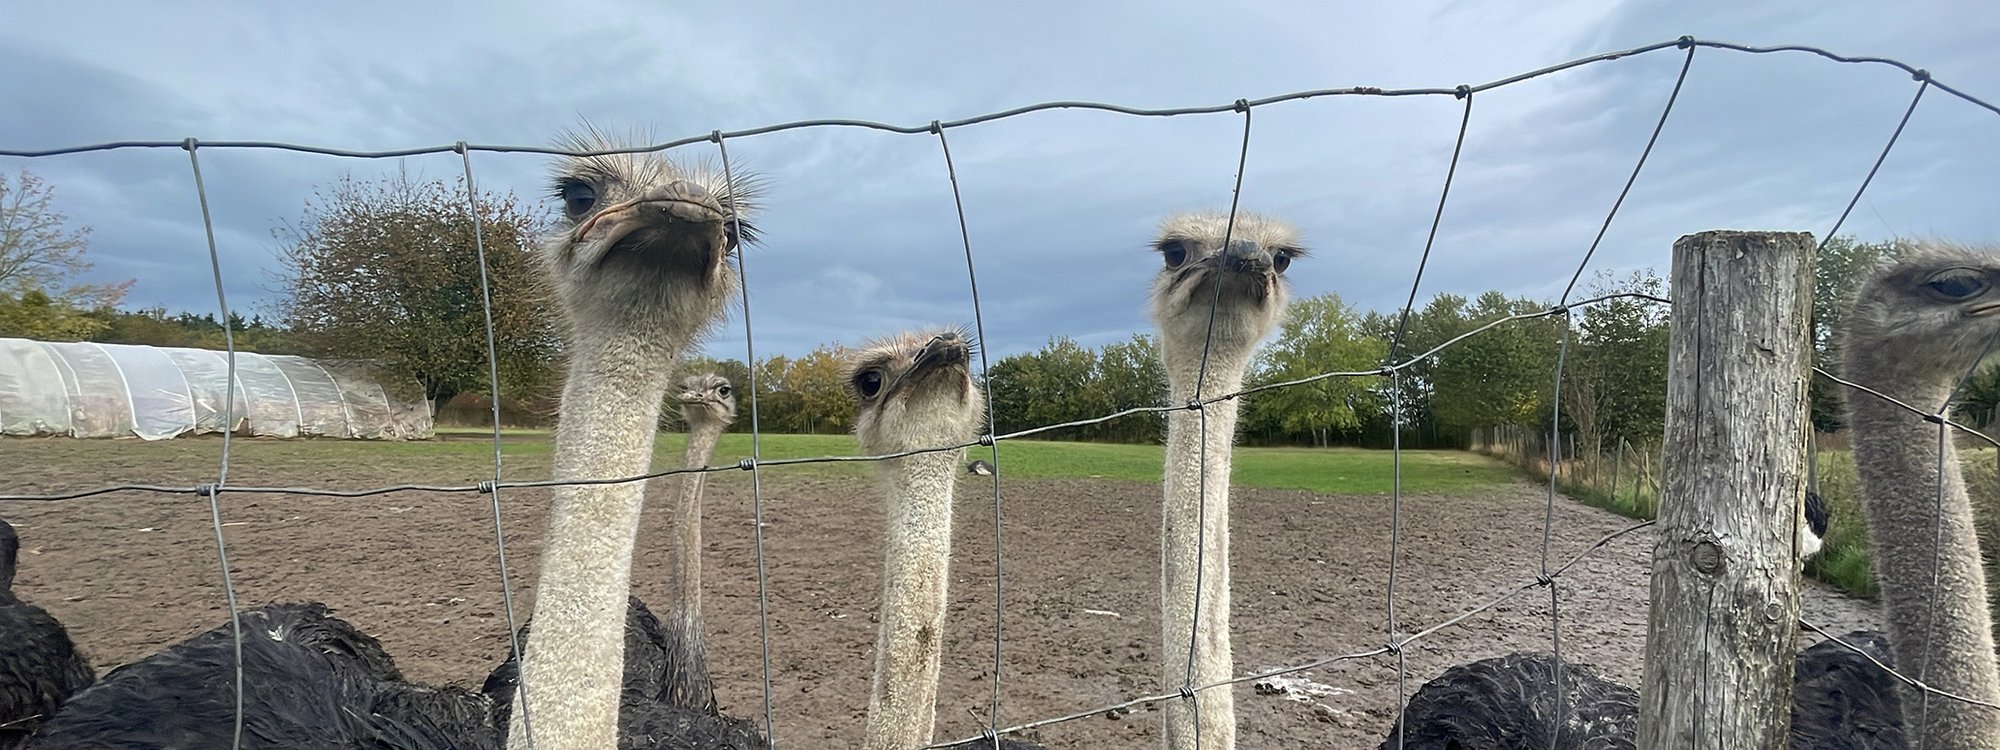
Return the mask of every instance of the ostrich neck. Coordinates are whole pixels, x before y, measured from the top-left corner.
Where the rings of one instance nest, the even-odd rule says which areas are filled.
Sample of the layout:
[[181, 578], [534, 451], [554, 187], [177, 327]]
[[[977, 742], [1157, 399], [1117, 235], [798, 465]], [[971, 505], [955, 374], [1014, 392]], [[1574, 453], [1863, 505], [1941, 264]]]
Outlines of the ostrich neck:
[[[674, 540], [669, 546], [671, 582], [677, 597], [676, 616], [679, 620], [679, 638], [669, 643], [678, 653], [669, 655], [670, 663], [678, 666], [681, 675], [676, 686], [685, 705], [714, 706], [713, 687], [705, 665], [705, 642], [701, 618], [702, 494], [707, 473], [696, 472], [679, 476], [678, 494], [672, 516]], [[689, 430], [684, 465], [689, 468], [707, 466], [725, 426], [720, 422], [704, 421]]]
[[[522, 649], [520, 695], [528, 701], [527, 721], [510, 722], [509, 747], [525, 747], [524, 731], [532, 725], [536, 750], [598, 750], [616, 745], [632, 555], [644, 497], [643, 481], [614, 484], [558, 486], [554, 489], [530, 636]], [[648, 471], [670, 369], [685, 341], [624, 339], [575, 341], [555, 437], [553, 477], [559, 480], [624, 477]]]
[[[2000, 670], [1995, 660], [1990, 610], [1973, 515], [1954, 447], [1947, 440], [1940, 451], [1938, 427], [1907, 411], [1863, 392], [1847, 395], [1858, 472], [1861, 480], [1874, 564], [1887, 605], [1897, 670], [1941, 690], [1987, 702], [2000, 702]], [[1907, 727], [1922, 728], [1923, 748], [2000, 747], [2000, 713], [1933, 695], [1927, 702], [1915, 690], [1905, 689], [1902, 700]], [[1934, 414], [1949, 398], [1952, 382], [1942, 377], [1916, 378], [1894, 371], [1878, 373], [1850, 365], [1848, 377]]]
[[863, 747], [867, 750], [905, 750], [930, 744], [934, 726], [950, 557], [954, 480], [963, 451], [947, 451], [906, 457], [885, 462], [888, 530], [885, 547], [885, 571], [875, 672], [872, 681]]
[[[1208, 404], [1200, 411], [1180, 409], [1168, 412], [1162, 538], [1162, 689], [1177, 690], [1189, 681], [1190, 636], [1194, 639], [1192, 685], [1198, 687], [1232, 678], [1233, 658], [1229, 629], [1230, 599], [1228, 511], [1232, 450], [1240, 401], [1231, 399]], [[1233, 748], [1235, 729], [1232, 692], [1226, 686], [1199, 692], [1194, 703], [1181, 699], [1170, 702], [1164, 714], [1167, 747], [1212, 750]], [[1166, 354], [1171, 405], [1183, 406], [1198, 395], [1205, 399], [1241, 389], [1248, 354], [1218, 349], [1210, 350], [1206, 374], [1202, 374], [1198, 348], [1191, 357], [1173, 350], [1169, 340]]]

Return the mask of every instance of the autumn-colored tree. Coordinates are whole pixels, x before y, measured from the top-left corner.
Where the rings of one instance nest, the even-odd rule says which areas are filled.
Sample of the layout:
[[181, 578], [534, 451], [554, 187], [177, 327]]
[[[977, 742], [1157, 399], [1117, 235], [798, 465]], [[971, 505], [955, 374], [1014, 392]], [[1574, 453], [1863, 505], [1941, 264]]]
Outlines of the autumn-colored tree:
[[777, 384], [779, 392], [796, 395], [791, 402], [794, 412], [790, 415], [791, 432], [822, 434], [838, 434], [852, 429], [855, 403], [847, 385], [846, 363], [839, 349], [821, 345], [805, 355], [791, 361]]
[[[274, 232], [284, 246], [286, 296], [277, 304], [283, 319], [311, 355], [369, 361], [415, 379], [435, 406], [461, 391], [486, 391], [489, 378], [485, 322], [474, 231], [463, 182], [414, 182], [401, 177], [364, 181], [348, 177], [316, 193], [296, 225], [286, 224]], [[546, 214], [522, 206], [515, 196], [486, 193], [476, 200], [491, 289], [493, 322], [503, 398], [536, 391], [550, 383], [560, 343], [549, 310], [539, 291], [532, 252], [533, 239], [546, 225]]]

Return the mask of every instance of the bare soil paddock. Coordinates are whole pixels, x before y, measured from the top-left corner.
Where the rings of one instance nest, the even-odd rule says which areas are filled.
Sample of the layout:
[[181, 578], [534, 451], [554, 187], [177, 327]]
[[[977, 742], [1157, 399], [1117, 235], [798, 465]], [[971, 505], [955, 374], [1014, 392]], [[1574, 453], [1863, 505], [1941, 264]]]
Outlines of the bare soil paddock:
[[[476, 686], [506, 652], [506, 627], [488, 497], [404, 492], [361, 499], [229, 494], [221, 511], [241, 603], [318, 599], [381, 639], [413, 679]], [[1004, 485], [1005, 615], [999, 679], [1003, 725], [1074, 712], [1154, 692], [1161, 646], [1157, 617], [1158, 486], [1119, 480], [1007, 480]], [[879, 583], [879, 502], [871, 482], [852, 472], [807, 468], [764, 472], [771, 685], [780, 744], [794, 747], [847, 746], [857, 738], [866, 703]], [[0, 515], [18, 526], [24, 547], [18, 593], [61, 617], [101, 670], [137, 658], [226, 619], [207, 504], [195, 496], [122, 493], [70, 502], [0, 504]], [[1376, 648], [1386, 641], [1390, 499], [1239, 487], [1233, 501], [1234, 640], [1239, 673]], [[1469, 497], [1405, 496], [1396, 610], [1405, 632], [1423, 629], [1535, 578], [1542, 555], [1543, 487], [1521, 482]], [[732, 471], [711, 478], [707, 503], [710, 660], [725, 711], [759, 716], [763, 706], [750, 476]], [[940, 739], [972, 736], [983, 723], [993, 686], [994, 540], [988, 480], [973, 477], [961, 485], [944, 678], [938, 710]], [[1380, 657], [1339, 662], [1306, 673], [1318, 694], [1298, 700], [1235, 688], [1244, 748], [1374, 747], [1399, 703], [1396, 661]], [[1633, 685], [1638, 679], [1646, 619], [1648, 535], [1643, 531], [1613, 540], [1561, 578], [1558, 593], [1564, 654]], [[153, 445], [49, 440], [0, 440], [0, 493], [57, 491], [125, 481], [188, 485], [213, 480], [216, 440], [183, 440]], [[353, 488], [412, 481], [471, 484], [481, 478], [477, 461], [442, 468], [357, 449], [305, 452], [238, 440], [231, 484]], [[1551, 632], [1548, 591], [1538, 588], [1422, 640], [1407, 652], [1408, 690], [1455, 663], [1521, 649], [1547, 649]], [[524, 616], [531, 602], [548, 492], [521, 489], [500, 495], [515, 602]], [[1157, 713], [1143, 707], [1119, 718], [1099, 714], [1040, 729], [1036, 736], [1054, 748], [1135, 748], [1157, 743]], [[1549, 555], [1558, 564], [1633, 521], [1564, 500], [1557, 505]], [[672, 484], [655, 481], [634, 573], [638, 594], [665, 612], [663, 503]], [[1807, 614], [1834, 629], [1876, 625], [1874, 607], [1811, 585]], [[546, 476], [546, 456], [509, 458], [508, 477]]]

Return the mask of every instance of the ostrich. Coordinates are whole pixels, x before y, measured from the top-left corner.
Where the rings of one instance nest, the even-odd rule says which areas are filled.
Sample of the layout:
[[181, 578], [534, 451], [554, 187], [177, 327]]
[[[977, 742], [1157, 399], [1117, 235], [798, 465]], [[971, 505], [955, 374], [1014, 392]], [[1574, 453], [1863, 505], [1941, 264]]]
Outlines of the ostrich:
[[[1875, 659], [1942, 691], [1984, 702], [2000, 702], [2000, 661], [1996, 661], [1979, 545], [1956, 451], [1926, 418], [1859, 391], [1846, 398], [1871, 553], [1887, 610], [1890, 634], [1861, 630], [1840, 637]], [[1923, 243], [1873, 274], [1855, 294], [1842, 336], [1846, 378], [1931, 414], [1942, 410], [1961, 376], [1973, 368], [2000, 331], [2000, 255], [1938, 243]], [[1928, 699], [1840, 644], [1827, 641], [1802, 651], [1796, 663], [1791, 748], [2000, 747], [2000, 712], [1939, 697]], [[1522, 745], [1521, 738], [1548, 737], [1553, 719], [1547, 668], [1506, 668], [1506, 661], [1548, 659], [1539, 655], [1512, 655], [1452, 668], [1417, 691], [1381, 748], [1408, 748], [1546, 748], [1547, 740]], [[1573, 696], [1631, 690], [1620, 686], [1596, 686], [1569, 693], [1560, 748], [1631, 747], [1636, 721], [1636, 696], [1593, 706]], [[1809, 496], [1805, 511], [1811, 531], [1824, 532], [1824, 506]]]
[[[755, 208], [756, 192], [748, 182], [683, 168], [651, 153], [569, 158], [561, 163], [554, 178], [555, 195], [562, 200], [562, 226], [541, 248], [542, 267], [566, 323], [569, 363], [554, 446], [553, 476], [561, 481], [640, 475], [649, 469], [660, 411], [672, 374], [660, 364], [675, 362], [721, 318], [737, 280], [726, 259], [754, 234], [746, 218]], [[629, 595], [631, 564], [644, 496], [642, 482], [560, 486], [555, 488], [536, 595], [533, 634], [525, 641], [519, 667], [526, 689], [514, 693], [511, 715], [527, 704], [527, 720], [509, 722], [508, 746], [526, 748], [528, 730], [539, 750], [601, 750], [618, 744], [626, 624], [632, 617]], [[592, 131], [568, 139], [580, 151], [614, 145]]]
[[[1151, 314], [1160, 329], [1171, 403], [1177, 405], [1240, 390], [1254, 347], [1281, 320], [1289, 295], [1281, 277], [1291, 262], [1305, 254], [1293, 228], [1275, 219], [1249, 214], [1179, 214], [1165, 219], [1153, 246], [1165, 262], [1151, 289]], [[1229, 627], [1230, 598], [1228, 509], [1231, 456], [1239, 404], [1232, 399], [1209, 404], [1201, 410], [1169, 411], [1166, 446], [1162, 549], [1163, 688], [1212, 684], [1232, 678], [1233, 663]], [[1226, 750], [1235, 744], [1234, 697], [1227, 687], [1207, 691], [1193, 700], [1169, 702], [1164, 717], [1168, 747]], [[1195, 639], [1192, 655], [1187, 645], [1191, 631]]]
[[[677, 597], [677, 611], [671, 625], [679, 631], [667, 638], [678, 653], [669, 654], [667, 664], [675, 670], [667, 679], [668, 702], [712, 712], [716, 706], [712, 682], [705, 664], [706, 651], [701, 617], [702, 493], [706, 475], [705, 471], [681, 475], [677, 500], [672, 516], [675, 539], [670, 546], [672, 583]], [[736, 416], [736, 403], [729, 380], [712, 372], [684, 378], [678, 398], [687, 431], [685, 465], [690, 468], [707, 466], [721, 435]]]
[[0, 750], [12, 750], [33, 734], [40, 722], [53, 715], [68, 697], [95, 682], [95, 672], [73, 642], [64, 626], [44, 609], [18, 599], [12, 591], [20, 546], [15, 527], [0, 519]]
[[[1987, 590], [1974, 518], [1955, 448], [1925, 419], [1866, 393], [1851, 393], [1846, 400], [1873, 561], [1886, 605], [1890, 645], [1900, 669], [1937, 689], [1989, 703], [2000, 702], [2000, 662], [1996, 662]], [[1845, 377], [1931, 414], [1943, 411], [1959, 382], [2000, 334], [2000, 255], [1937, 242], [1925, 242], [1876, 274], [1858, 290], [1843, 335]], [[1927, 699], [1907, 689], [1901, 691], [1908, 730], [1923, 747], [2000, 747], [2000, 712], [1940, 698]]]
[[[868, 750], [907, 750], [929, 744], [933, 734], [950, 558], [953, 491], [962, 448], [889, 459], [879, 463], [888, 503], [884, 582], [876, 658], [862, 746]], [[886, 454], [961, 444], [976, 435], [979, 426], [981, 392], [970, 377], [968, 341], [960, 330], [905, 332], [867, 344], [849, 357], [849, 378], [857, 404], [855, 435], [863, 453]]]
[[1799, 557], [1803, 559], [1817, 554], [1822, 548], [1829, 529], [1829, 510], [1825, 502], [1814, 489], [1808, 488], [1805, 492], [1802, 507], [1803, 521], [1797, 530]]
[[[321, 603], [267, 605], [241, 611], [242, 748], [338, 748], [420, 750], [498, 750], [500, 737], [490, 723], [487, 699], [460, 688], [436, 689], [408, 683], [378, 641], [329, 613]], [[98, 683], [75, 694], [24, 746], [35, 750], [96, 750], [109, 747], [230, 747], [236, 730], [237, 628], [224, 623], [144, 659], [112, 670]]]

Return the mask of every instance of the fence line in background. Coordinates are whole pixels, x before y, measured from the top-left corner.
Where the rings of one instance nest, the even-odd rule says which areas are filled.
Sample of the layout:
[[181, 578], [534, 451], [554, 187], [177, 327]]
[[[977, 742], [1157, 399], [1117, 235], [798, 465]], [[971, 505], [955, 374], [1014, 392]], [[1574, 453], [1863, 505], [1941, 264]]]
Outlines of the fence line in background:
[[[0, 156], [40, 157], [134, 148], [182, 148], [188, 152], [195, 174], [195, 189], [203, 208], [203, 226], [208, 231], [211, 260], [225, 332], [225, 342], [232, 364], [235, 350], [229, 327], [228, 305], [221, 293], [221, 268], [215, 251], [213, 228], [207, 212], [207, 196], [201, 184], [197, 154], [199, 148], [275, 149], [354, 158], [390, 158], [451, 152], [462, 155], [468, 183], [468, 209], [474, 200], [470, 151], [578, 156], [654, 152], [705, 142], [713, 143], [722, 155], [726, 180], [729, 168], [726, 140], [794, 129], [825, 127], [855, 127], [907, 134], [935, 134], [944, 157], [961, 231], [975, 316], [983, 333], [983, 323], [965, 209], [957, 189], [957, 174], [951, 163], [944, 131], [1046, 110], [1081, 109], [1148, 117], [1161, 117], [1234, 112], [1244, 116], [1245, 126], [1228, 226], [1233, 231], [1236, 214], [1234, 195], [1240, 190], [1249, 144], [1251, 111], [1258, 107], [1325, 96], [1452, 96], [1465, 102], [1453, 154], [1422, 256], [1414, 273], [1409, 298], [1400, 312], [1395, 338], [1388, 352], [1391, 361], [1376, 369], [1353, 371], [1329, 371], [1293, 380], [1244, 387], [1230, 393], [1207, 397], [1197, 386], [1197, 397], [1186, 404], [1134, 407], [1097, 417], [1026, 429], [1002, 435], [993, 434], [994, 417], [989, 397], [986, 431], [978, 439], [962, 443], [874, 456], [830, 456], [764, 461], [757, 446], [761, 431], [757, 424], [754, 342], [752, 333], [747, 275], [742, 285], [746, 354], [751, 370], [752, 457], [734, 465], [679, 468], [628, 477], [556, 481], [504, 481], [499, 451], [499, 390], [496, 372], [489, 372], [489, 396], [494, 404], [494, 479], [467, 486], [410, 484], [347, 490], [304, 487], [247, 487], [227, 484], [229, 434], [225, 433], [222, 459], [216, 482], [188, 487], [124, 484], [70, 492], [36, 495], [0, 495], [0, 501], [59, 501], [124, 491], [167, 493], [193, 493], [208, 500], [217, 530], [217, 549], [233, 619], [238, 607], [221, 536], [220, 494], [249, 492], [307, 496], [354, 498], [404, 491], [480, 494], [494, 494], [496, 542], [502, 536], [496, 495], [500, 489], [608, 484], [641, 481], [684, 473], [744, 470], [752, 472], [753, 488], [759, 488], [762, 467], [850, 461], [876, 461], [933, 452], [962, 450], [975, 446], [989, 447], [995, 468], [994, 488], [996, 617], [993, 701], [986, 728], [977, 739], [993, 739], [1002, 734], [1052, 724], [1140, 703], [1178, 698], [1196, 700], [1203, 691], [1340, 661], [1389, 654], [1397, 655], [1398, 705], [1405, 692], [1406, 668], [1402, 661], [1402, 649], [1410, 643], [1462, 621], [1533, 588], [1546, 585], [1550, 590], [1552, 645], [1559, 661], [1562, 643], [1556, 586], [1558, 577], [1611, 540], [1647, 527], [1652, 522], [1643, 522], [1614, 533], [1560, 566], [1550, 566], [1550, 531], [1563, 468], [1559, 397], [1551, 402], [1551, 427], [1539, 450], [1547, 457], [1549, 477], [1543, 532], [1540, 572], [1536, 579], [1504, 591], [1493, 600], [1404, 638], [1398, 631], [1395, 619], [1397, 551], [1400, 545], [1402, 415], [1399, 406], [1393, 417], [1395, 461], [1393, 471], [1390, 578], [1387, 594], [1390, 617], [1385, 645], [1373, 650], [1324, 658], [1296, 666], [1200, 686], [1183, 683], [1179, 690], [1135, 699], [1107, 707], [1000, 728], [999, 688], [1001, 629], [1004, 620], [1003, 583], [1000, 555], [1002, 521], [998, 443], [1005, 440], [1025, 438], [1057, 430], [1094, 424], [1136, 414], [1159, 413], [1182, 409], [1200, 411], [1205, 419], [1207, 405], [1272, 389], [1292, 387], [1330, 378], [1382, 378], [1399, 385], [1407, 369], [1465, 340], [1503, 324], [1523, 320], [1559, 316], [1563, 317], [1562, 340], [1553, 381], [1559, 395], [1569, 342], [1570, 314], [1574, 308], [1618, 298], [1635, 298], [1667, 303], [1665, 298], [1637, 293], [1611, 294], [1572, 303], [1569, 298], [1636, 181], [1666, 125], [1697, 50], [1703, 48], [1755, 54], [1801, 52], [1842, 63], [1892, 66], [1910, 74], [1920, 85], [1888, 141], [1825, 239], [1833, 237], [1881, 168], [1926, 92], [1933, 87], [1999, 115], [2000, 107], [1931, 79], [1926, 71], [1886, 58], [1841, 56], [1815, 47], [1791, 46], [1756, 47], [1684, 37], [1674, 40], [1584, 57], [1478, 85], [1461, 85], [1449, 88], [1390, 89], [1363, 87], [1301, 91], [1252, 100], [1242, 98], [1230, 104], [1166, 109], [1146, 109], [1096, 102], [1047, 102], [950, 121], [934, 121], [922, 126], [897, 126], [873, 121], [834, 119], [805, 120], [736, 131], [721, 131], [645, 146], [584, 151], [540, 146], [478, 145], [461, 142], [448, 146], [380, 151], [360, 151], [264, 141], [234, 141], [200, 142], [191, 138], [178, 141], [129, 141], [40, 150], [0, 150]], [[1546, 310], [1502, 317], [1457, 336], [1425, 352], [1398, 360], [1406, 328], [1445, 208], [1470, 119], [1473, 95], [1570, 69], [1639, 55], [1671, 48], [1685, 50], [1685, 58], [1658, 120], [1623, 189], [1608, 210], [1596, 236], [1578, 263], [1558, 304]], [[773, 702], [770, 684], [770, 643], [761, 521], [758, 525], [757, 551], [760, 621], [764, 656], [764, 708], [766, 733], [776, 743]], [[1528, 437], [1518, 432], [1494, 430], [1483, 445], [1490, 452], [1506, 451], [1525, 459]], [[495, 347], [491, 318], [491, 302], [481, 257], [483, 304], [485, 308], [489, 356]], [[1971, 430], [1939, 414], [1933, 415], [1897, 401], [1899, 405], [1938, 424], [1941, 429]], [[1620, 472], [1627, 462], [1623, 459], [1625, 445], [1621, 442], [1619, 462], [1612, 469], [1614, 497]], [[504, 595], [510, 629], [514, 628], [515, 616], [510, 596]], [[1641, 476], [1651, 481], [1650, 458], [1640, 460]], [[483, 238], [475, 217], [475, 246], [483, 257]], [[233, 398], [223, 407], [227, 423], [234, 425]], [[747, 273], [745, 253], [737, 252], [738, 275]], [[237, 675], [237, 700], [242, 701], [242, 677], [239, 663]], [[497, 546], [503, 578], [506, 574], [504, 547]], [[1834, 381], [1878, 396], [1882, 395], [1833, 377]], [[755, 511], [761, 519], [761, 490], [756, 495]], [[238, 706], [238, 742], [243, 713]], [[1204, 377], [1208, 352], [1203, 349]], [[524, 728], [529, 721], [524, 710], [522, 717]], [[986, 365], [982, 351], [981, 369], [984, 374]], [[1573, 442], [1568, 453], [1573, 457], [1576, 452]], [[1915, 685], [1922, 683], [1897, 675]], [[1660, 482], [1654, 481], [1656, 496]], [[1203, 456], [1209, 451], [1204, 441]], [[1203, 585], [1197, 579], [1196, 591]], [[237, 638], [240, 649], [240, 624]]]

